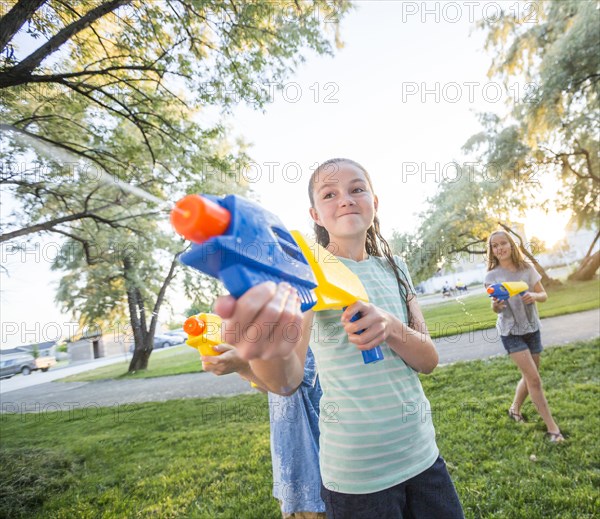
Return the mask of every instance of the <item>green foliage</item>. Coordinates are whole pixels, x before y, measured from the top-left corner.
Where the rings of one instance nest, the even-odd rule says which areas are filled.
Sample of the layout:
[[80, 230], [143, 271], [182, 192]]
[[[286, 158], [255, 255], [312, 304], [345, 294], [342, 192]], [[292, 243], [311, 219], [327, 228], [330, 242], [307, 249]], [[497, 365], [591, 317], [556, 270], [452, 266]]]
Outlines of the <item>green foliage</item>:
[[418, 230], [409, 237], [395, 233], [389, 243], [395, 251], [404, 251], [409, 269], [416, 282], [429, 278], [436, 272], [456, 261], [461, 254], [482, 256], [485, 252], [485, 242], [489, 233], [497, 227], [499, 221], [505, 221], [510, 207], [519, 204], [519, 200], [504, 200], [502, 187], [496, 183], [487, 181], [484, 172], [473, 169], [467, 174], [463, 175], [455, 181], [443, 181], [438, 187], [436, 194], [428, 200], [428, 207], [421, 215], [421, 221]]
[[[600, 12], [592, 1], [567, 0], [537, 2], [516, 8], [506, 6], [499, 19], [481, 21], [478, 25], [487, 32], [486, 46], [494, 58], [488, 75], [503, 82], [511, 99], [508, 114], [502, 117], [495, 114], [481, 114], [482, 131], [469, 138], [462, 150], [475, 157], [478, 167], [462, 173], [458, 181], [444, 181], [423, 215], [421, 226], [410, 241], [419, 249], [410, 253], [409, 262], [417, 279], [424, 279], [430, 276], [454, 255], [466, 252], [483, 253], [482, 243], [499, 222], [509, 223], [511, 216], [524, 216], [525, 209], [535, 206], [548, 210], [552, 207], [571, 211], [578, 226], [597, 228], [597, 216], [600, 209], [600, 143], [600, 106], [599, 102], [600, 54], [596, 51], [600, 43]], [[555, 180], [563, 185], [552, 200], [540, 199], [539, 186]], [[516, 97], [510, 85], [521, 86]], [[531, 15], [523, 21], [523, 10]]]
[[[10, 517], [90, 518], [95, 517], [277, 518], [281, 515], [271, 494], [272, 484], [269, 445], [268, 403], [264, 394], [229, 398], [184, 400], [52, 413], [2, 416], [3, 438], [0, 448], [3, 470], [0, 474], [0, 515]], [[597, 431], [600, 426], [597, 410], [600, 344], [598, 340], [546, 350], [542, 364], [545, 390], [553, 413], [568, 439], [564, 445], [551, 445], [544, 438], [545, 426], [529, 402], [523, 407], [529, 423], [517, 426], [506, 415], [520, 373], [507, 357], [442, 367], [421, 380], [432, 406], [438, 444], [446, 460], [468, 518], [523, 517], [538, 519], [549, 517], [594, 517], [600, 506], [597, 490], [600, 483], [594, 456], [599, 447]], [[31, 482], [44, 481], [44, 486], [30, 488], [35, 495], [22, 502], [18, 482], [24, 476]], [[36, 452], [34, 462], [25, 452]], [[53, 438], [52, 448], [48, 446], [48, 437]]]
[[[580, 226], [597, 225], [600, 189], [599, 145], [600, 123], [600, 56], [597, 51], [600, 41], [600, 12], [593, 1], [565, 0], [559, 2], [547, 1], [536, 3], [536, 23], [521, 23], [514, 10], [507, 10], [500, 19], [490, 23], [481, 22], [479, 26], [488, 31], [487, 46], [495, 55], [489, 74], [503, 80], [505, 84], [524, 81], [535, 88], [533, 94], [514, 101], [507, 121], [497, 121], [496, 126], [506, 125], [505, 130], [492, 131], [488, 125], [484, 133], [467, 143], [467, 149], [475, 149], [477, 144], [487, 145], [488, 149], [483, 155], [491, 162], [495, 161], [508, 171], [513, 170], [522, 178], [531, 178], [533, 172], [538, 182], [550, 177], [560, 178], [564, 187], [555, 200], [559, 208], [571, 210]], [[499, 156], [493, 151], [505, 131], [512, 133], [504, 155]], [[508, 119], [516, 122], [507, 125]]]
[[[337, 24], [350, 7], [346, 0], [283, 3], [209, 0], [202, 2], [171, 0], [160, 2], [117, 0], [100, 3], [86, 0], [74, 7], [59, 1], [40, 2], [45, 5], [28, 13], [24, 2], [11, 3], [21, 27], [38, 46], [29, 56], [4, 19], [0, 19], [0, 35], [8, 34], [5, 46], [0, 39], [0, 119], [13, 128], [1, 136], [2, 190], [16, 199], [16, 209], [1, 222], [1, 241], [48, 232], [60, 237], [61, 252], [52, 267], [65, 273], [57, 293], [57, 301], [83, 324], [94, 323], [105, 329], [129, 316], [132, 325], [137, 349], [150, 342], [161, 305], [169, 299], [168, 286], [175, 279], [176, 289], [206, 305], [215, 298], [214, 285], [188, 270], [175, 269], [174, 257], [184, 247], [168, 227], [167, 209], [184, 193], [246, 193], [248, 186], [239, 173], [248, 160], [244, 142], [230, 143], [228, 129], [205, 108], [211, 106], [225, 112], [242, 101], [260, 109], [270, 98], [271, 85], [280, 84], [303, 59], [305, 50], [331, 54], [334, 45], [340, 45]], [[148, 202], [120, 189], [103, 172], [157, 197]]]
[[181, 346], [177, 346], [164, 350], [155, 351], [149, 361], [148, 369], [132, 373], [128, 373], [128, 364], [124, 363], [113, 364], [60, 379], [61, 382], [86, 382], [98, 380], [119, 379], [125, 378], [130, 379], [152, 378], [190, 373], [199, 373], [203, 371], [200, 356], [197, 350], [186, 345]]

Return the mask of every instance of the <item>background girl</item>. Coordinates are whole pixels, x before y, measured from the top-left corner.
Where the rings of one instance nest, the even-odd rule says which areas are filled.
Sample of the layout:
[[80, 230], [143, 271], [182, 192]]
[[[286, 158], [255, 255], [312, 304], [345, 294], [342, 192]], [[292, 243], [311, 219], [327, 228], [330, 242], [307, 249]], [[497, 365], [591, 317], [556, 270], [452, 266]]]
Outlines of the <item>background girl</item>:
[[520, 296], [514, 296], [506, 301], [492, 300], [492, 310], [498, 314], [497, 325], [504, 347], [523, 375], [517, 385], [513, 402], [508, 411], [509, 417], [517, 422], [525, 422], [521, 412], [521, 407], [528, 394], [546, 424], [548, 439], [552, 442], [561, 442], [565, 440], [553, 418], [543, 391], [539, 368], [542, 348], [540, 332], [540, 321], [535, 303], [547, 301], [547, 295], [541, 283], [541, 276], [531, 265], [527, 264], [512, 238], [503, 231], [495, 231], [489, 236], [487, 249], [488, 255], [488, 270], [484, 282], [485, 286], [503, 282], [524, 281], [533, 289]]

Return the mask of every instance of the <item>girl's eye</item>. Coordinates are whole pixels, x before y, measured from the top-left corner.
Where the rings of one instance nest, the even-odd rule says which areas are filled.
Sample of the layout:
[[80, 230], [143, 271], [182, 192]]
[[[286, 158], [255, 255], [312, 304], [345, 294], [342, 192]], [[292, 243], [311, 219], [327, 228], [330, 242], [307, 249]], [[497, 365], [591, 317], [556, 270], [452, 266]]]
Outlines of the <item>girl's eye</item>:
[[355, 192], [364, 192], [364, 189], [362, 188], [356, 188], [352, 191]]
[[327, 199], [333, 197], [334, 195], [334, 193], [333, 192], [330, 192], [326, 193], [323, 197], [323, 199]]

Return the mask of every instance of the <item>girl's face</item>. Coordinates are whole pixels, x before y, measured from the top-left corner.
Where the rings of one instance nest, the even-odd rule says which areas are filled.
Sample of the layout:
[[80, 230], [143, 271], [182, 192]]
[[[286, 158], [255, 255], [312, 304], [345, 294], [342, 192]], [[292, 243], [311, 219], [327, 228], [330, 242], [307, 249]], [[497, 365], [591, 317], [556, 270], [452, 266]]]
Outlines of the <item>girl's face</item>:
[[313, 189], [314, 201], [314, 207], [309, 208], [311, 216], [316, 223], [326, 229], [331, 237], [343, 238], [358, 237], [366, 232], [372, 224], [376, 213], [378, 202], [377, 198], [373, 193], [363, 171], [349, 163], [337, 163], [325, 168], [315, 176]]
[[490, 245], [492, 253], [497, 259], [499, 261], [506, 260], [511, 258], [512, 247], [510, 241], [504, 233], [499, 233], [492, 236], [490, 241]]

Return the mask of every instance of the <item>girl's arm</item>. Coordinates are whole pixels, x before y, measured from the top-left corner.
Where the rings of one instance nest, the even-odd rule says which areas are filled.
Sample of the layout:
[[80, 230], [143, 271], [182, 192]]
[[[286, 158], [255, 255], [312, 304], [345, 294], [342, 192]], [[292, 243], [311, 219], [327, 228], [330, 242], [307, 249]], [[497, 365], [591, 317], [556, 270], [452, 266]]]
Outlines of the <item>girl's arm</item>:
[[541, 303], [547, 301], [547, 294], [541, 282], [539, 280], [533, 288], [533, 292], [529, 291], [525, 293], [522, 297], [523, 302], [526, 304], [531, 304], [537, 301]]
[[287, 283], [276, 284], [269, 282], [253, 287], [237, 300], [230, 296], [225, 296], [218, 299], [214, 311], [223, 318], [222, 329], [222, 341], [235, 347], [239, 357], [249, 362], [251, 370], [261, 382], [261, 386], [274, 393], [282, 395], [292, 394], [300, 385], [304, 374], [304, 363], [309, 341], [312, 322], [312, 312], [301, 313], [300, 301], [295, 290]]
[[304, 376], [304, 369], [311, 331], [314, 313], [310, 310], [305, 313], [301, 328], [296, 331], [290, 331], [290, 334], [298, 334], [298, 342], [291, 354], [285, 357], [275, 357], [265, 360], [260, 359], [250, 360], [250, 365], [252, 372], [262, 381], [261, 385], [271, 392], [284, 396], [288, 396], [294, 393], [301, 384]]
[[[407, 326], [395, 316], [369, 303], [357, 302], [347, 308], [342, 315], [342, 323], [349, 336], [349, 341], [357, 346], [361, 350], [370, 350], [385, 341], [408, 365], [418, 372], [431, 373], [438, 363], [439, 359], [438, 354], [427, 329], [423, 315], [415, 296], [408, 303], [413, 318], [412, 327]], [[350, 318], [357, 312], [361, 312], [361, 318], [351, 323]], [[364, 330], [361, 334], [355, 333]]]

